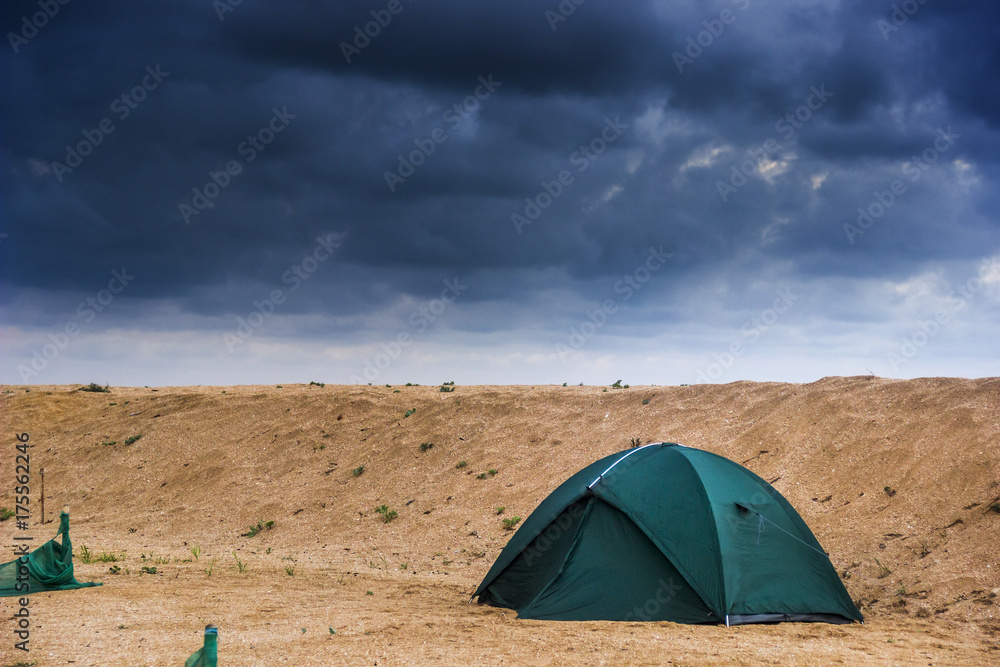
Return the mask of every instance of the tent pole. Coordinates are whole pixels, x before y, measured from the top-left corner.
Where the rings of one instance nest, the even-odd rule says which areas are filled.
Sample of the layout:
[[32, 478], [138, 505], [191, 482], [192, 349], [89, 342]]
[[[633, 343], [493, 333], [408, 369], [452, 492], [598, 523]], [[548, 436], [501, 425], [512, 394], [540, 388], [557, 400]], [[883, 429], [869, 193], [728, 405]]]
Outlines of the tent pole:
[[728, 613], [725, 617], [725, 624], [727, 628], [730, 627], [729, 617]]

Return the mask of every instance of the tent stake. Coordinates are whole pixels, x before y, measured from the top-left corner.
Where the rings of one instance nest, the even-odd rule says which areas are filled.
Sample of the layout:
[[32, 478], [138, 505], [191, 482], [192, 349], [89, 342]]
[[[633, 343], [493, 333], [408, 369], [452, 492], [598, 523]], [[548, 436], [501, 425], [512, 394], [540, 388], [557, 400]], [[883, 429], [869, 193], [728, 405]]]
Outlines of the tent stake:
[[45, 512], [44, 503], [45, 499], [44, 478], [44, 468], [40, 468], [41, 480], [41, 524], [45, 524]]

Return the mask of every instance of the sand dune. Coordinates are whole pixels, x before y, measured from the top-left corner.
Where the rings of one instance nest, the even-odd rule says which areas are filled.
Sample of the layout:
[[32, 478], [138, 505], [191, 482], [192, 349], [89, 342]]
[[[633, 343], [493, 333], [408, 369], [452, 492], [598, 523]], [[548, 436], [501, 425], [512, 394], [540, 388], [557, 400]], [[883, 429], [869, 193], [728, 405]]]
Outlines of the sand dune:
[[[42, 665], [177, 665], [200, 644], [201, 626], [218, 623], [223, 664], [719, 664], [997, 664], [1000, 652], [1000, 379], [936, 379], [829, 378], [808, 385], [772, 383], [627, 388], [460, 386], [445, 394], [438, 387], [280, 386], [113, 388], [110, 393], [80, 392], [76, 386], [1, 387], [0, 423], [8, 443], [3, 459], [0, 506], [13, 507], [14, 433], [29, 432], [34, 494], [44, 466], [48, 520], [65, 504], [70, 505], [79, 579], [104, 581], [100, 588], [32, 596], [31, 659]], [[510, 535], [501, 519], [527, 515], [561, 481], [595, 459], [630, 446], [634, 442], [667, 441], [710, 450], [741, 463], [772, 483], [796, 507], [827, 551], [868, 621], [863, 627], [796, 624], [731, 628], [632, 623], [569, 623], [520, 621], [509, 611], [465, 604]], [[95, 553], [125, 554], [119, 563], [79, 563], [81, 545]], [[5, 630], [0, 665], [22, 660]], [[0, 543], [11, 544], [14, 521], [0, 522]], [[29, 530], [38, 540], [49, 538], [55, 522]], [[259, 521], [275, 523], [256, 536], [240, 536]], [[387, 524], [374, 509], [382, 504], [399, 515]]]

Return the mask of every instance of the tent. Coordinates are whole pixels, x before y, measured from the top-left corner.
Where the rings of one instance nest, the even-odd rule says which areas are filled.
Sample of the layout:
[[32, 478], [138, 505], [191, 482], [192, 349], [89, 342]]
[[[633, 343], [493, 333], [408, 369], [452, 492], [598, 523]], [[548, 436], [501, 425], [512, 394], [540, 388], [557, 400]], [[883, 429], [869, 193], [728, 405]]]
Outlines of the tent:
[[520, 618], [558, 620], [619, 620], [733, 624], [796, 621], [847, 623], [864, 620], [823, 549], [801, 517], [772, 486], [747, 469], [719, 455], [673, 443], [657, 443], [626, 450], [596, 461], [571, 477], [545, 499], [514, 534], [472, 597], [481, 603], [516, 609]]
[[[27, 594], [45, 591], [74, 589], [84, 587], [100, 586], [100, 583], [86, 582], [79, 582], [75, 579], [72, 558], [72, 547], [69, 535], [69, 513], [61, 512], [60, 525], [56, 536], [36, 549], [12, 561], [0, 565], [0, 597], [19, 597]], [[14, 536], [15, 546], [29, 543], [25, 538]], [[55, 540], [62, 535], [61, 544]]]
[[218, 642], [218, 631], [217, 626], [210, 624], [206, 626], [204, 633], [203, 647], [195, 652], [185, 662], [183, 667], [217, 667], [218, 653], [217, 640]]

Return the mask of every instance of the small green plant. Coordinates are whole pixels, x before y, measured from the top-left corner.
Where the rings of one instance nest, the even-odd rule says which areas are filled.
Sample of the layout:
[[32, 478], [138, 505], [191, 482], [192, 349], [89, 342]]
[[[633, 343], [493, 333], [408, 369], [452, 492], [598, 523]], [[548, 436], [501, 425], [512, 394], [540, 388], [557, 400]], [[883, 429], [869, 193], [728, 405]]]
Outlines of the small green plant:
[[415, 386], [411, 383], [407, 382], [405, 385], [406, 387], [410, 387]]
[[565, 382], [563, 383], [562, 384], [563, 387], [567, 387], [567, 383]]
[[931, 548], [926, 540], [921, 540], [918, 551], [917, 552], [920, 558], [924, 558], [932, 552]]
[[336, 630], [331, 627], [333, 626], [329, 626], [329, 634], [331, 635], [335, 635], [337, 634]]
[[205, 570], [207, 576], [211, 576], [213, 572], [215, 563], [215, 559], [213, 559]]
[[886, 485], [883, 489], [887, 496], [892, 497], [896, 494], [896, 490], [891, 488], [890, 486]]
[[892, 570], [876, 558], [874, 558], [875, 562], [879, 570], [876, 578], [885, 578], [891, 574]]
[[87, 564], [92, 563], [92, 554], [86, 546], [81, 544], [80, 549], [80, 558], [82, 563]]
[[196, 546], [192, 546], [190, 550], [196, 562], [199, 560], [201, 549], [198, 545], [194, 545]]
[[904, 582], [899, 582], [899, 584], [896, 592], [897, 596], [902, 597], [906, 595], [907, 591]]
[[454, 386], [456, 382], [452, 381], [448, 381], [450, 382], [445, 382], [441, 384], [444, 386]]
[[284, 570], [285, 570], [286, 575], [290, 576], [294, 576], [294, 566], [286, 566]]
[[412, 409], [407, 410], [404, 415], [404, 419], [407, 418], [416, 412], [415, 408], [410, 408]]
[[309, 386], [317, 386], [321, 388], [325, 388], [325, 383], [324, 383], [312, 381], [309, 384]]
[[480, 480], [483, 480], [487, 478], [488, 474], [484, 472], [477, 475], [476, 478]]
[[439, 390], [439, 391], [443, 393], [447, 393], [454, 392], [454, 387], [448, 386], [441, 386]]
[[623, 385], [621, 384], [622, 380], [618, 380], [609, 387], [619, 389], [625, 388], [629, 388], [628, 384]]
[[367, 591], [366, 591], [365, 595], [369, 596], [373, 596], [375, 594], [371, 591], [369, 590]]
[[496, 514], [499, 515], [503, 514], [505, 510], [505, 506], [498, 506], [495, 511]]
[[403, 570], [407, 570], [408, 566], [408, 562], [405, 562], [400, 564], [400, 569]]
[[381, 515], [381, 517], [384, 523], [388, 523], [394, 519], [397, 518], [398, 514], [397, 512], [388, 508], [388, 506], [384, 504], [380, 506], [375, 508], [375, 512]]
[[642, 405], [648, 405], [650, 402], [650, 400], [648, 399], [643, 399], [642, 401]]
[[995, 513], [1000, 513], [1000, 502], [993, 502], [993, 503], [989, 505], [989, 510]]
[[109, 573], [113, 575], [117, 575], [121, 573], [121, 568], [117, 565], [113, 565], [113, 566], [109, 568]]
[[78, 391], [100, 393], [110, 393], [110, 389], [108, 385], [102, 386], [92, 382], [88, 385], [80, 388]]
[[259, 520], [257, 524], [250, 526], [248, 531], [240, 535], [243, 537], [253, 537], [262, 532], [273, 528], [275, 521], [270, 521], [264, 522]]
[[237, 555], [236, 551], [232, 551], [235, 560], [237, 571], [240, 573], [245, 573], [247, 568], [247, 563], [241, 560]]
[[10, 509], [6, 507], [0, 507], [0, 521], [5, 521], [9, 519], [15, 515], [15, 511]]
[[637, 437], [634, 437], [630, 439], [630, 443], [632, 447], [636, 447], [641, 446], [641, 439]]
[[488, 474], [491, 476], [495, 476], [498, 472], [498, 470], [496, 469], [492, 469], [492, 468], [488, 470]]
[[143, 566], [141, 569], [141, 573], [150, 574], [156, 574], [158, 569], [154, 566]]
[[522, 517], [516, 516], [510, 518], [502, 519], [503, 526], [505, 530], [513, 530], [516, 525], [520, 522], [521, 518]]
[[283, 386], [281, 385], [276, 385], [276, 388], [283, 388]]
[[358, 477], [362, 475], [365, 471], [365, 467], [366, 466], [362, 465], [358, 467], [357, 467], [352, 470], [352, 473], [354, 477]]
[[113, 446], [117, 444], [116, 441], [112, 440], [110, 441], [104, 441], [100, 444], [103, 446]]
[[419, 447], [420, 451], [424, 452], [434, 447], [434, 444], [429, 442], [423, 442]]
[[464, 468], [468, 465], [466, 460], [461, 460], [456, 464], [455, 469], [460, 469]]
[[126, 438], [124, 442], [125, 445], [130, 445], [141, 439], [142, 435], [141, 433], [139, 434], [133, 435]]

